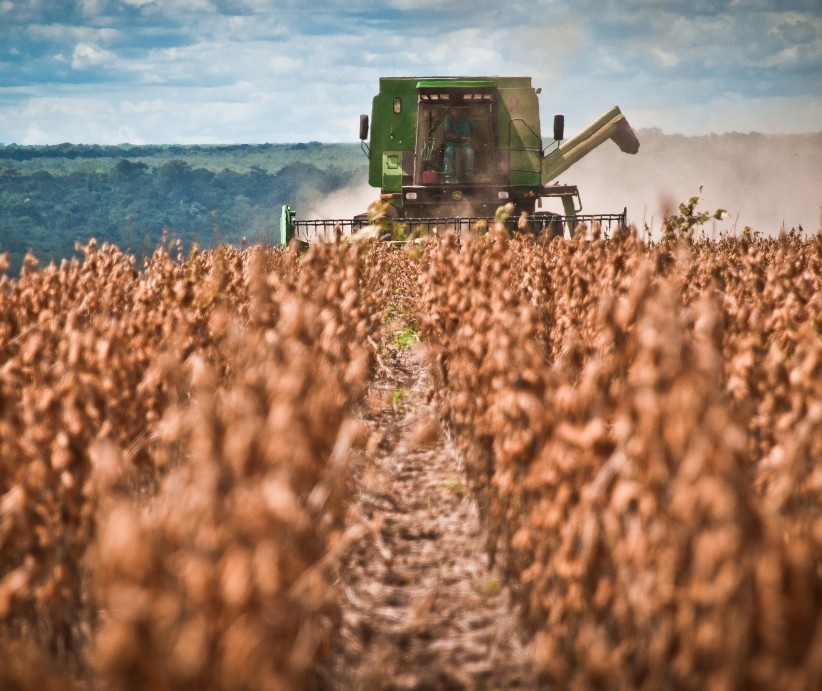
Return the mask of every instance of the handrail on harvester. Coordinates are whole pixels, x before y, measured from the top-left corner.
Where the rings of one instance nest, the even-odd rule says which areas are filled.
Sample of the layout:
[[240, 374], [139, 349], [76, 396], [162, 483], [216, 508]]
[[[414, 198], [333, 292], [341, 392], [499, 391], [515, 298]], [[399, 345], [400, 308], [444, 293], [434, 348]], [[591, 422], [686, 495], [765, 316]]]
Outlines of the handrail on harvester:
[[[612, 214], [558, 214], [547, 212], [538, 212], [523, 219], [511, 217], [504, 222], [507, 229], [511, 231], [529, 232], [537, 236], [549, 234], [553, 237], [562, 237], [566, 227], [570, 231], [582, 224], [592, 225], [597, 222], [607, 233], [627, 227], [627, 208], [620, 213]], [[468, 216], [464, 217], [441, 217], [405, 218], [388, 221], [380, 231], [380, 238], [400, 244], [410, 240], [429, 235], [435, 235], [451, 231], [458, 234], [484, 228], [491, 228], [496, 221], [495, 217]], [[357, 233], [369, 226], [368, 221], [361, 219], [318, 219], [296, 220], [293, 209], [284, 205], [281, 217], [280, 244], [284, 246], [293, 238], [305, 243], [333, 242], [337, 237], [357, 237]]]

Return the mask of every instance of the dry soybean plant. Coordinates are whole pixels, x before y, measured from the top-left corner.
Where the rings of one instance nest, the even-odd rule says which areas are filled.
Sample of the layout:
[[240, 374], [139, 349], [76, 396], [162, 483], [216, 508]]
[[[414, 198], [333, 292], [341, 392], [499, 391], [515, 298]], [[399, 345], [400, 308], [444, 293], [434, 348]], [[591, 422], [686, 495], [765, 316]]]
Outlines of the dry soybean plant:
[[820, 447], [819, 343], [822, 333], [820, 241], [792, 236], [761, 241], [683, 242], [648, 248], [629, 236], [588, 242], [534, 243], [502, 237], [441, 245], [432, 251], [420, 307], [431, 367], [440, 384], [441, 408], [463, 449], [489, 530], [491, 555], [500, 556], [520, 595], [525, 625], [534, 633], [536, 661], [546, 681], [569, 688], [817, 688], [822, 678], [822, 587], [818, 471], [813, 460]]
[[374, 376], [400, 347], [397, 333], [420, 335], [441, 417], [461, 452], [487, 535], [489, 557], [499, 563], [517, 600], [542, 680], [560, 688], [819, 688], [822, 683], [822, 280], [822, 240], [793, 233], [777, 238], [682, 239], [647, 245], [628, 233], [604, 239], [596, 227], [570, 241], [507, 236], [493, 228], [483, 236], [433, 238], [402, 250], [378, 243], [318, 245], [307, 252], [259, 247], [184, 251], [180, 245], [162, 245], [141, 264], [112, 246], [89, 243], [74, 261], [42, 267], [29, 255], [18, 279], [2, 275], [9, 264], [0, 260], [0, 684], [12, 688], [90, 688], [303, 688], [317, 683], [317, 665], [332, 647], [341, 620], [330, 568], [362, 527], [350, 528], [348, 450], [365, 436], [354, 415]]
[[[228, 247], [188, 255], [161, 247], [140, 267], [113, 247], [89, 244], [79, 260], [39, 269], [30, 256], [19, 279], [0, 278], [0, 612], [0, 646], [3, 659], [17, 658], [20, 647], [80, 679], [97, 678], [114, 687], [202, 685], [247, 688], [294, 686], [308, 677], [334, 626], [333, 600], [325, 579], [326, 563], [345, 542], [339, 530], [344, 510], [344, 452], [356, 430], [347, 422], [350, 408], [363, 392], [376, 342], [380, 306], [360, 288], [372, 279], [373, 261], [355, 246], [320, 248], [311, 256], [257, 247], [241, 251]], [[254, 651], [266, 650], [266, 662], [252, 663]], [[216, 583], [196, 583], [204, 570]], [[286, 653], [271, 657], [272, 640]]]

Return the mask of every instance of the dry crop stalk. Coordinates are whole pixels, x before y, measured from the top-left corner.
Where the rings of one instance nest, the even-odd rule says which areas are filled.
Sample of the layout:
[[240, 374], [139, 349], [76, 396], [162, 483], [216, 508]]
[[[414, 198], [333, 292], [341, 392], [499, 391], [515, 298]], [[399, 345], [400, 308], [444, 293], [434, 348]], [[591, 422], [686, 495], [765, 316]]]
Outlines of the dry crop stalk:
[[[819, 484], [808, 459], [819, 444], [818, 344], [820, 335], [820, 242], [792, 237], [756, 242], [683, 243], [648, 249], [629, 238], [588, 243], [555, 243], [534, 248], [499, 240], [433, 249], [420, 308], [434, 372], [441, 383], [442, 409], [462, 443], [494, 541], [522, 595], [526, 617], [536, 632], [540, 663], [547, 678], [564, 686], [631, 688], [641, 685], [814, 688], [820, 678], [820, 557]], [[769, 312], [764, 319], [754, 301], [761, 294]], [[769, 461], [759, 454], [776, 448]], [[742, 386], [751, 400], [738, 397]]]

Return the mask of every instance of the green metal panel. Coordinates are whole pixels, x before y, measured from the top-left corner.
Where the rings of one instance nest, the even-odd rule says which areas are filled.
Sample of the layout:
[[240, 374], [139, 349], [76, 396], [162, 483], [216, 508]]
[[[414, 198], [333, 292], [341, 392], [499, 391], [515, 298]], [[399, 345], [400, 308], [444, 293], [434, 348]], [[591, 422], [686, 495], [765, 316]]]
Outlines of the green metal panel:
[[475, 88], [492, 88], [497, 85], [496, 81], [492, 79], [476, 79], [454, 78], [439, 78], [437, 79], [431, 79], [421, 80], [416, 83], [417, 88], [443, 89], [460, 88], [470, 89]]
[[513, 88], [502, 88], [498, 89], [497, 114], [500, 152], [503, 159], [507, 158], [510, 163], [510, 184], [515, 187], [532, 187], [540, 184], [540, 167], [542, 147], [538, 100], [535, 90], [529, 86], [517, 85]]
[[[380, 79], [380, 93], [373, 98], [371, 121], [370, 144], [369, 184], [387, 193], [401, 192], [402, 186], [402, 152], [413, 152], [416, 142], [417, 112], [419, 89], [497, 89], [497, 142], [501, 159], [506, 162], [510, 161], [510, 184], [515, 187], [529, 188], [540, 184], [541, 140], [538, 100], [529, 77], [388, 77]], [[399, 113], [394, 112], [394, 98], [400, 99], [401, 108]]]
[[372, 113], [370, 122], [369, 145], [370, 152], [369, 169], [369, 185], [373, 187], [380, 187], [382, 180], [382, 167], [381, 144], [380, 130], [381, 122], [381, 112], [378, 107], [380, 95], [376, 95], [372, 100]]
[[[373, 99], [370, 142], [371, 156], [369, 171], [369, 184], [375, 187], [381, 187], [384, 192], [400, 192], [402, 184], [402, 151], [414, 151], [416, 133], [417, 103], [416, 80], [404, 79], [380, 79], [380, 93]], [[394, 111], [394, 99], [399, 99], [400, 113]], [[396, 159], [400, 163], [395, 166]]]
[[278, 242], [279, 245], [285, 247], [293, 236], [293, 228], [292, 224], [296, 212], [288, 205], [283, 205], [281, 209]]
[[472, 76], [459, 76], [449, 77], [441, 76], [439, 77], [420, 77], [406, 78], [414, 81], [416, 86], [420, 88], [487, 88], [491, 87], [504, 88], [531, 88], [531, 77]]
[[401, 191], [402, 185], [402, 151], [392, 151], [390, 152], [384, 152], [382, 158], [382, 189], [386, 192], [397, 192]]

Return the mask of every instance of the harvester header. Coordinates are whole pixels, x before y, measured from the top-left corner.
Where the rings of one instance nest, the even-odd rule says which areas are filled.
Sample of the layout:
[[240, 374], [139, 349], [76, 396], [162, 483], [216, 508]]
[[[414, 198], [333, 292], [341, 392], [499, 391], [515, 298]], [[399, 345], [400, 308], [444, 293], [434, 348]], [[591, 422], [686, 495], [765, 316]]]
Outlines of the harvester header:
[[[564, 142], [564, 117], [555, 115], [552, 142], [545, 147], [540, 122], [538, 93], [528, 77], [381, 77], [379, 92], [373, 99], [371, 114], [360, 117], [360, 141], [369, 160], [368, 177], [370, 186], [378, 188], [388, 216], [424, 231], [484, 219], [493, 219], [499, 206], [512, 203], [516, 218], [524, 213], [529, 219], [528, 227], [537, 232], [550, 228], [555, 234], [567, 226], [571, 232], [583, 220], [626, 224], [626, 213], [584, 216], [577, 186], [555, 184], [557, 177], [599, 145], [611, 138], [622, 151], [632, 154], [639, 150], [638, 139], [618, 107], [614, 107], [570, 140]], [[309, 242], [331, 223], [346, 233], [367, 223], [364, 218], [320, 222], [297, 221], [291, 207], [284, 207], [281, 223], [281, 240], [286, 243], [292, 235]], [[538, 211], [546, 198], [560, 198], [564, 213]]]

